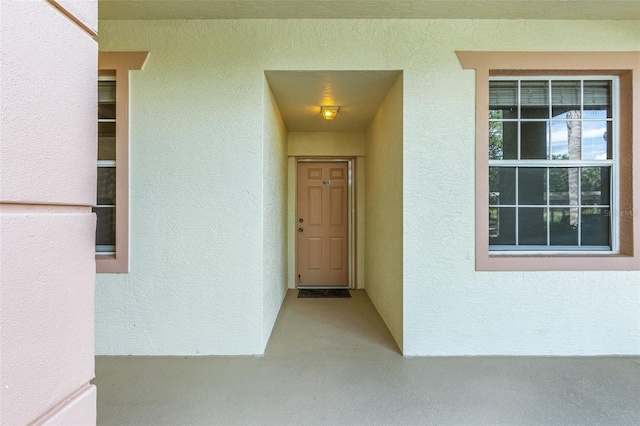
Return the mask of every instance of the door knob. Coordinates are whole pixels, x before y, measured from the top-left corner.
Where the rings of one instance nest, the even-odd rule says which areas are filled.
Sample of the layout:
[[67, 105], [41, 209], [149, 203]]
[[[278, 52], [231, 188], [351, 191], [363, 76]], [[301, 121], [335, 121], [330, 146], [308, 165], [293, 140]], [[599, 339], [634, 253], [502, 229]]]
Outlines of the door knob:
[[303, 228], [300, 227], [298, 230], [298, 232], [303, 232]]

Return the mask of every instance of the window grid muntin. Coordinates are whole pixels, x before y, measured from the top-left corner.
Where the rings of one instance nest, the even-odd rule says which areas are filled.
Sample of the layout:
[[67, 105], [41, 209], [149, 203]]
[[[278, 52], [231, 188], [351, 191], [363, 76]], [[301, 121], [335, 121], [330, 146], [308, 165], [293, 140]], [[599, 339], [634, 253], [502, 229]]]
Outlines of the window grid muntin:
[[[618, 111], [619, 107], [618, 92], [618, 77], [610, 76], [523, 76], [519, 77], [490, 77], [489, 88], [493, 81], [516, 81], [517, 119], [496, 119], [488, 118], [489, 122], [517, 122], [517, 160], [489, 159], [488, 167], [515, 167], [515, 205], [498, 205], [489, 203], [489, 209], [515, 208], [515, 245], [489, 245], [489, 250], [494, 253], [499, 252], [507, 252], [533, 254], [537, 252], [546, 254], [557, 253], [566, 254], [588, 252], [618, 253], [619, 249], [617, 216], [615, 212], [619, 202], [617, 189], [619, 180], [618, 159]], [[580, 81], [580, 113], [581, 145], [580, 160], [552, 160], [551, 136], [552, 125], [554, 121], [569, 121], [565, 119], [557, 119], [553, 117], [553, 81]], [[546, 159], [521, 159], [521, 122], [522, 124], [521, 82], [526, 80], [547, 81], [548, 99], [548, 118], [525, 119], [526, 122], [546, 122]], [[578, 168], [578, 204], [574, 206], [550, 204], [550, 168]], [[551, 208], [574, 208], [578, 210], [578, 246], [552, 246], [550, 236]], [[547, 217], [546, 222], [547, 246], [526, 245], [520, 245], [519, 236], [519, 209], [523, 207], [545, 208]], [[584, 208], [601, 209], [609, 208], [609, 246], [582, 246], [582, 212]], [[582, 169], [587, 167], [605, 167], [609, 169], [609, 204], [582, 205]], [[519, 205], [519, 168], [532, 168], [546, 168], [546, 205]], [[603, 121], [607, 122], [607, 133], [610, 127], [612, 135], [606, 134], [611, 140], [611, 147], [606, 160], [584, 160], [584, 137], [583, 132], [585, 122]], [[611, 114], [605, 118], [584, 118], [585, 105], [584, 96], [585, 81], [607, 81], [611, 83], [609, 94]], [[504, 138], [502, 157], [504, 156]]]
[[[585, 110], [584, 99], [584, 81], [607, 81], [611, 83], [610, 95], [612, 112], [611, 117], [601, 118], [584, 118], [583, 113], [579, 119], [580, 123], [591, 122], [604, 121], [608, 123], [615, 123], [617, 119], [617, 97], [618, 77], [610, 76], [560, 76], [556, 77], [532, 76], [526, 77], [491, 77], [489, 81], [513, 81], [517, 82], [516, 93], [517, 111], [517, 118], [509, 118], [493, 119], [489, 118], [489, 122], [519, 123], [526, 122], [544, 122], [548, 123], [546, 144], [548, 153], [551, 153], [550, 142], [551, 122], [558, 122], [569, 121], [566, 119], [552, 117], [553, 107], [552, 82], [557, 81], [580, 81], [580, 106], [582, 114]], [[521, 109], [521, 81], [546, 81], [548, 84], [548, 95], [549, 99], [548, 112], [548, 118], [522, 118]], [[521, 161], [521, 126], [517, 125], [517, 159]], [[617, 132], [614, 131], [613, 139], [614, 145], [617, 140]], [[566, 160], [554, 160], [557, 161], [568, 161]], [[614, 151], [613, 145], [611, 150]]]
[[[582, 218], [584, 209], [605, 209], [613, 210], [611, 201], [613, 200], [612, 183], [612, 179], [610, 178], [609, 186], [610, 186], [609, 204], [583, 204], [582, 199], [582, 169], [594, 166], [590, 166], [572, 167], [578, 169], [578, 201], [576, 205], [566, 204], [551, 204], [550, 177], [550, 170], [553, 168], [572, 168], [559, 166], [553, 167], [540, 167], [540, 165], [535, 165], [536, 168], [545, 168], [545, 173], [546, 181], [545, 185], [546, 189], [545, 197], [546, 199], [544, 204], [524, 204], [519, 202], [519, 182], [520, 176], [519, 169], [533, 167], [521, 167], [512, 165], [508, 167], [515, 169], [515, 204], [499, 204], [489, 203], [489, 209], [512, 208], [515, 212], [515, 245], [507, 247], [515, 247], [521, 250], [526, 250], [530, 247], [548, 247], [554, 250], [558, 250], [559, 245], [555, 245], [551, 244], [551, 237], [552, 209], [574, 209], [578, 210], [577, 231], [578, 243], [573, 248], [579, 247], [580, 249], [595, 246], [589, 245], [582, 245]], [[519, 236], [519, 212], [521, 208], [535, 208], [544, 209], [546, 214], [546, 238], [547, 244], [544, 246], [540, 246], [525, 244], [520, 245]], [[609, 235], [612, 245], [614, 237], [612, 224], [610, 224]], [[599, 168], [609, 168], [609, 176], [612, 176], [612, 166], [608, 166], [600, 164]], [[490, 245], [491, 250], [494, 251], [496, 247], [505, 245]], [[615, 215], [609, 214], [610, 221], [615, 220]]]

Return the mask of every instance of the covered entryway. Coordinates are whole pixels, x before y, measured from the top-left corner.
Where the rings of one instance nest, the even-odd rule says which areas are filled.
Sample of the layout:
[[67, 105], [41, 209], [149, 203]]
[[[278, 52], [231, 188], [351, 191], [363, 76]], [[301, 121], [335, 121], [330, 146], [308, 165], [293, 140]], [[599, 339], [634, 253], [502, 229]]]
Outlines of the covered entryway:
[[[402, 250], [403, 202], [403, 72], [396, 70], [353, 70], [349, 71], [265, 71], [265, 147], [286, 145], [287, 163], [287, 264], [288, 288], [329, 287], [364, 289], [389, 328], [398, 345], [402, 348], [403, 294]], [[353, 192], [345, 192], [345, 171], [336, 165], [336, 161], [351, 161], [349, 178], [353, 185]], [[336, 119], [326, 121], [321, 113], [322, 106], [339, 107]], [[265, 163], [267, 185], [271, 185], [270, 176], [271, 163]], [[343, 224], [351, 222], [351, 230]]]

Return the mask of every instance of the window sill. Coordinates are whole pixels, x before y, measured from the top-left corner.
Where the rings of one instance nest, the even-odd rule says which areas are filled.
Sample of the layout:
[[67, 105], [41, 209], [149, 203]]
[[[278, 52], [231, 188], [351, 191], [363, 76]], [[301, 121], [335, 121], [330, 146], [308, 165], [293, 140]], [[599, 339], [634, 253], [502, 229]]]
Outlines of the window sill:
[[523, 250], [520, 251], [502, 250], [489, 251], [489, 257], [503, 256], [510, 257], [571, 257], [605, 256], [617, 255], [621, 253], [610, 250], [596, 250], [574, 251], [568, 250], [562, 251], [546, 250], [548, 251], [540, 250], [531, 250], [527, 251]]
[[481, 271], [595, 271], [638, 270], [640, 266], [634, 256], [616, 253], [569, 253], [563, 254], [541, 253], [511, 253], [488, 254], [485, 256], [478, 256], [476, 262], [476, 270]]
[[99, 254], [95, 254], [96, 266], [96, 273], [128, 273], [128, 262], [124, 259], [119, 258], [116, 256], [111, 254], [105, 255]]

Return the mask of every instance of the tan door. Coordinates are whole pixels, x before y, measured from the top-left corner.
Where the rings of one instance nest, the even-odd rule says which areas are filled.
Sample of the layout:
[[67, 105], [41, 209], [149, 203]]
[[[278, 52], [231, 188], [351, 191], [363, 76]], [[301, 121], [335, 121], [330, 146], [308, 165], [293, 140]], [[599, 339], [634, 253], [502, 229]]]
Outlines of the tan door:
[[323, 287], [345, 287], [349, 285], [348, 238], [349, 234], [348, 217], [348, 164], [340, 162], [300, 162], [297, 168], [296, 270], [298, 287], [312, 286]]

